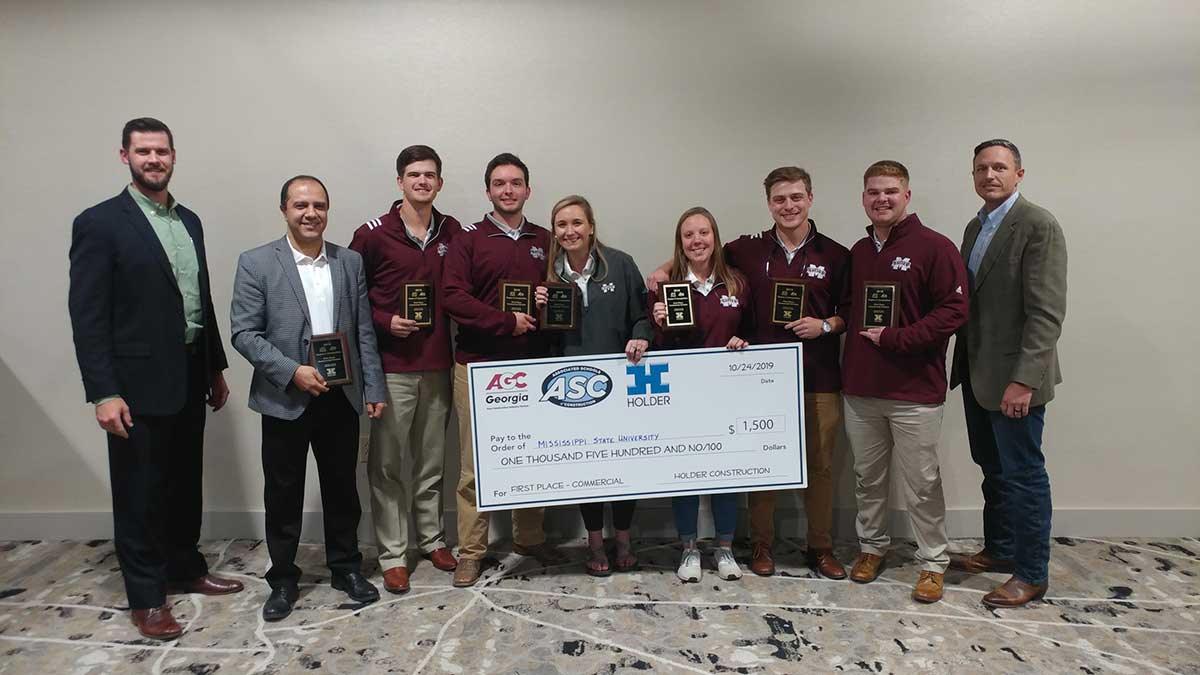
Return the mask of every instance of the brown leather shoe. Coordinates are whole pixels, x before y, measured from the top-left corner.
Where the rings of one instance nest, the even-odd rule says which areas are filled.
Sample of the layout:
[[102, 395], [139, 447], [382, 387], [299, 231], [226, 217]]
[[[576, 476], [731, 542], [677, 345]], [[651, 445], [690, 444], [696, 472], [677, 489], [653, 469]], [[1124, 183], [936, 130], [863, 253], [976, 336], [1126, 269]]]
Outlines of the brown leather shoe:
[[466, 587], [473, 586], [478, 580], [482, 571], [482, 560], [467, 558], [458, 559], [457, 567], [454, 573], [452, 583], [456, 587]]
[[769, 545], [755, 543], [752, 548], [752, 557], [750, 567], [751, 571], [757, 575], [762, 576], [772, 576], [775, 572], [775, 566]]
[[441, 547], [427, 554], [423, 554], [423, 557], [429, 560], [438, 569], [444, 571], [454, 571], [459, 563], [447, 547]]
[[160, 640], [170, 640], [182, 636], [183, 630], [174, 618], [169, 607], [165, 606], [156, 608], [132, 610], [131, 617], [133, 623], [145, 638]]
[[999, 559], [991, 556], [988, 551], [984, 549], [972, 555], [951, 555], [949, 565], [951, 569], [972, 573], [998, 572], [1011, 574], [1014, 569], [1014, 562], [1010, 560]]
[[555, 547], [545, 542], [530, 546], [525, 546], [514, 543], [512, 550], [519, 555], [533, 557], [544, 566], [548, 566], [559, 565], [567, 562], [567, 557]]
[[845, 579], [847, 575], [845, 570], [841, 563], [835, 558], [831, 549], [810, 549], [807, 554], [807, 559], [809, 567], [815, 571], [821, 576], [833, 580], [840, 580]]
[[1022, 581], [1013, 576], [1003, 584], [987, 594], [982, 599], [983, 604], [993, 607], [1002, 608], [1020, 607], [1034, 600], [1042, 598], [1048, 589], [1048, 584], [1032, 585]]
[[850, 575], [851, 580], [860, 583], [869, 583], [875, 580], [878, 576], [884, 561], [882, 556], [869, 553], [861, 552], [858, 556], [852, 568]]
[[242, 591], [244, 587], [240, 581], [218, 577], [209, 573], [194, 580], [186, 582], [174, 582], [168, 585], [168, 594], [188, 594], [193, 593], [207, 595], [220, 595], [236, 593]]
[[917, 601], [925, 603], [933, 603], [941, 600], [944, 592], [944, 574], [939, 572], [926, 571], [922, 571], [912, 593], [912, 598]]
[[403, 565], [386, 570], [383, 575], [385, 590], [394, 594], [399, 594], [404, 593], [410, 590], [409, 578], [407, 569]]

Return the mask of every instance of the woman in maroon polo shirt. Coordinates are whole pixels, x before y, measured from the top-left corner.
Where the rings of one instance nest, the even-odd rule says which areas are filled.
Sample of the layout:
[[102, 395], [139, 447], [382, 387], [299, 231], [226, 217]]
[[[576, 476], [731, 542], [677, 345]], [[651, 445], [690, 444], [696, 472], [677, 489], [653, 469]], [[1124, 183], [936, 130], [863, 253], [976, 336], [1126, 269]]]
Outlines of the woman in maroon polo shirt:
[[[668, 276], [670, 282], [687, 282], [690, 286], [695, 325], [685, 329], [665, 329], [666, 305], [658, 299], [658, 289], [649, 293], [649, 303], [655, 326], [655, 345], [661, 349], [679, 349], [709, 347], [744, 348], [749, 344], [738, 335], [748, 335], [753, 324], [749, 288], [743, 275], [725, 263], [718, 227], [713, 215], [704, 207], [694, 207], [684, 212], [677, 223], [673, 257]], [[710, 494], [717, 545], [712, 554], [720, 577], [727, 580], [740, 579], [742, 571], [734, 559], [731, 548], [737, 514], [737, 494]], [[681, 580], [697, 582], [701, 579], [700, 554], [696, 546], [699, 494], [673, 497], [672, 506], [678, 534], [683, 544], [683, 551], [677, 573]]]

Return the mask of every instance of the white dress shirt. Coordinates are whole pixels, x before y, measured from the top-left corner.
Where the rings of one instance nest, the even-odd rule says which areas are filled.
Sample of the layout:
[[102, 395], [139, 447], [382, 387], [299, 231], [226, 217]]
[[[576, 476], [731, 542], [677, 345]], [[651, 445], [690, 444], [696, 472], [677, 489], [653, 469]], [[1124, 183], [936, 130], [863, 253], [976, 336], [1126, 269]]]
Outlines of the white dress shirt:
[[522, 233], [524, 225], [527, 221], [523, 218], [521, 225], [516, 228], [513, 228], [503, 221], [494, 217], [490, 212], [484, 216], [504, 234], [514, 240], [519, 240]]
[[685, 281], [689, 282], [694, 288], [704, 296], [707, 296], [715, 286], [715, 271], [710, 273], [707, 279], [702, 280], [689, 268]]
[[595, 259], [593, 254], [589, 254], [582, 273], [575, 272], [569, 264], [566, 253], [562, 252], [555, 264], [555, 271], [562, 278], [567, 279], [577, 285], [581, 293], [584, 307], [588, 307], [588, 283], [595, 271]]
[[334, 333], [334, 301], [331, 274], [324, 242], [319, 254], [315, 259], [297, 250], [289, 238], [289, 244], [292, 248], [295, 261], [305, 294], [312, 326], [312, 335]]

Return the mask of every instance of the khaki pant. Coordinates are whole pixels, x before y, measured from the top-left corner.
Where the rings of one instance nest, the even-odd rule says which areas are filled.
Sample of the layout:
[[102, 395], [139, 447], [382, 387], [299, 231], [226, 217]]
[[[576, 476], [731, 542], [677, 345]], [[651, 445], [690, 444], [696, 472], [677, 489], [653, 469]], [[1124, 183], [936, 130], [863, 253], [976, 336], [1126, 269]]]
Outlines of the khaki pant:
[[949, 562], [945, 524], [945, 507], [937, 451], [944, 406], [845, 395], [846, 431], [855, 456], [858, 537], [862, 552], [883, 555], [891, 540], [887, 532], [891, 459], [896, 456], [904, 480], [906, 508], [917, 545], [916, 557], [925, 571], [944, 572]]
[[442, 497], [441, 490], [445, 453], [445, 443], [450, 405], [450, 374], [448, 370], [386, 374], [388, 398], [383, 417], [372, 421], [368, 453], [368, 473], [371, 490], [372, 518], [379, 550], [380, 567], [384, 571], [406, 564], [406, 553], [410, 545], [409, 522], [410, 510], [415, 522], [417, 545], [422, 552], [428, 553], [445, 546]]
[[[461, 469], [457, 490], [457, 520], [460, 558], [480, 560], [485, 556], [488, 544], [489, 514], [476, 511], [476, 482], [474, 466], [473, 435], [470, 420], [470, 397], [466, 365], [456, 364], [454, 368], [453, 401], [458, 420]], [[533, 546], [543, 543], [545, 539], [543, 528], [544, 508], [512, 510], [514, 544], [525, 546]]]
[[[832, 548], [833, 492], [833, 454], [842, 417], [841, 393], [828, 393], [805, 393], [805, 415], [808, 486], [804, 491], [805, 508], [807, 523], [807, 546], [811, 549]], [[770, 547], [773, 543], [775, 531], [774, 515], [777, 491], [762, 491], [748, 493], [750, 516], [750, 534], [752, 543]]]

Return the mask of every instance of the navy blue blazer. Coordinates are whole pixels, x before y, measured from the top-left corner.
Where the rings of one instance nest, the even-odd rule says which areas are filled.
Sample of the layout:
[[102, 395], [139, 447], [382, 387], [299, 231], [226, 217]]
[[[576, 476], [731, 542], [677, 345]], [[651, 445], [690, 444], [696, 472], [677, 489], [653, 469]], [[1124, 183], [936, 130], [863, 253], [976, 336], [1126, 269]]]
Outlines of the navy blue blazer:
[[[186, 402], [187, 358], [183, 300], [165, 251], [150, 224], [133, 197], [125, 191], [82, 212], [73, 222], [70, 252], [70, 285], [68, 302], [76, 354], [83, 381], [86, 400], [91, 401], [110, 395], [121, 395], [136, 415], [167, 415], [179, 412]], [[198, 258], [200, 291], [204, 315], [201, 345], [207, 374], [222, 370], [228, 366], [213, 309], [201, 222], [195, 213], [180, 205], [176, 209], [194, 244]]]

